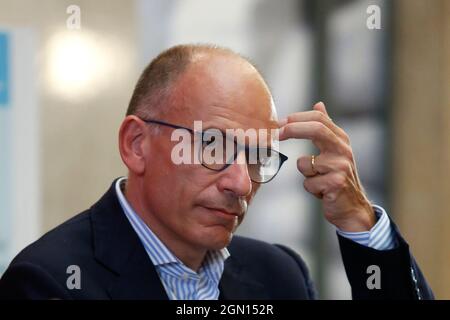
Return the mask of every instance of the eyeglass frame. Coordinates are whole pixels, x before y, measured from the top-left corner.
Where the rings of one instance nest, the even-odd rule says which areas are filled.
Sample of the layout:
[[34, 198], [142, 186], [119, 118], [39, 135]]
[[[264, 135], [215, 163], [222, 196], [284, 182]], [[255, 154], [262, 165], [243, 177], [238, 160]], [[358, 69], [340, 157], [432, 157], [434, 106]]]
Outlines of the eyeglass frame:
[[[185, 127], [173, 124], [158, 120], [150, 119], [145, 119], [139, 118], [147, 124], [151, 123], [165, 126], [170, 127], [176, 129], [183, 129], [188, 131], [194, 136], [196, 134], [200, 134], [202, 138], [202, 142], [205, 132], [203, 131], [196, 131], [190, 128]], [[284, 162], [288, 160], [288, 156], [287, 156], [280, 152], [276, 150], [269, 148], [265, 148], [278, 153], [280, 157], [280, 162], [277, 171], [269, 180], [262, 182], [255, 181], [250, 177], [251, 181], [255, 183], [262, 184], [268, 183], [268, 182], [272, 181], [279, 172]], [[202, 161], [201, 165], [206, 168], [213, 171], [218, 172], [224, 171], [226, 169], [236, 160], [239, 152], [236, 152], [234, 155], [233, 162], [229, 163], [225, 163], [221, 169], [216, 170], [206, 166]], [[249, 151], [250, 147], [246, 145], [242, 146], [235, 141], [234, 142], [239, 148], [236, 150], [245, 150], [245, 154], [247, 155]], [[226, 134], [224, 134], [224, 135], [226, 139]]]

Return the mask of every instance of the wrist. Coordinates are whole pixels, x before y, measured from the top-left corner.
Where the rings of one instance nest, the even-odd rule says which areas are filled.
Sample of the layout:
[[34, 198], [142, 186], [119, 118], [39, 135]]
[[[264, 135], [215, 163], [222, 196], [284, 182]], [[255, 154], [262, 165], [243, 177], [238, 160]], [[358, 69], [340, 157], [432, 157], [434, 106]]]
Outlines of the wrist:
[[374, 210], [369, 204], [366, 208], [358, 210], [348, 215], [350, 218], [338, 220], [340, 221], [335, 221], [334, 225], [341, 231], [346, 232], [367, 232], [371, 230], [375, 226], [376, 222], [376, 216]]

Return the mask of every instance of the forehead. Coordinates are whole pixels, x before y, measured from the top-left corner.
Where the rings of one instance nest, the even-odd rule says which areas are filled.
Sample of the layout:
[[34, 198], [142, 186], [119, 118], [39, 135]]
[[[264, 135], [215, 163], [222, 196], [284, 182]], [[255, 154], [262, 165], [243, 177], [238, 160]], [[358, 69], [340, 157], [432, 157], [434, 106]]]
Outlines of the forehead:
[[191, 128], [194, 121], [202, 121], [204, 128], [213, 127], [224, 130], [229, 129], [269, 129], [277, 127], [275, 106], [269, 91], [264, 81], [255, 68], [246, 61], [239, 57], [224, 55], [202, 57], [192, 63], [178, 81], [174, 89], [170, 118]]

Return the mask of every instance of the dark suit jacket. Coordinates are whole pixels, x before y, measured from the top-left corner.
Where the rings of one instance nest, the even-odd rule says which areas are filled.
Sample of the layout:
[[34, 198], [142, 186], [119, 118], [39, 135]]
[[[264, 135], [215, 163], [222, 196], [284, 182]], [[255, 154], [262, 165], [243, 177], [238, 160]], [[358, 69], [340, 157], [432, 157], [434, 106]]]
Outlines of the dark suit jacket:
[[[153, 265], [140, 241], [123, 212], [118, 201], [113, 184], [101, 199], [89, 209], [52, 230], [18, 254], [0, 280], [0, 298], [27, 299], [168, 299], [162, 284]], [[316, 295], [307, 267], [299, 255], [288, 248], [280, 245], [274, 245], [242, 237], [235, 236], [228, 248], [232, 256], [226, 260], [223, 275], [220, 282], [220, 299], [314, 299]], [[432, 293], [416, 264], [410, 255], [408, 245], [400, 237], [398, 248], [388, 251], [379, 251], [364, 247], [344, 238], [338, 237], [346, 270], [352, 288], [353, 298], [386, 298], [417, 299], [417, 291], [422, 298], [432, 298]], [[381, 272], [381, 289], [369, 290], [365, 284], [369, 276], [366, 272], [368, 265], [379, 265]], [[79, 266], [81, 273], [81, 289], [68, 289], [67, 284], [68, 277], [67, 268], [72, 265]]]

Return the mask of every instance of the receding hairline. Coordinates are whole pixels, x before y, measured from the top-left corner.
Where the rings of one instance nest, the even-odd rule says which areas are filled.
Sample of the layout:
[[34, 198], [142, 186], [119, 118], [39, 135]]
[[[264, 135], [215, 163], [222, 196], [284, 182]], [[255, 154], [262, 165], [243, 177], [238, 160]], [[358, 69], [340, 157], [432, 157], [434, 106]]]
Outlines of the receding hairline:
[[173, 89], [179, 79], [193, 63], [198, 62], [211, 57], [220, 55], [235, 58], [247, 64], [255, 70], [255, 74], [259, 76], [264, 84], [266, 84], [261, 74], [254, 64], [246, 57], [228, 48], [210, 44], [182, 44], [167, 49], [154, 58], [144, 70], [141, 75], [136, 85], [127, 110], [127, 115], [137, 115], [143, 117], [151, 117], [157, 113], [161, 113], [168, 110], [164, 106], [170, 105]]

